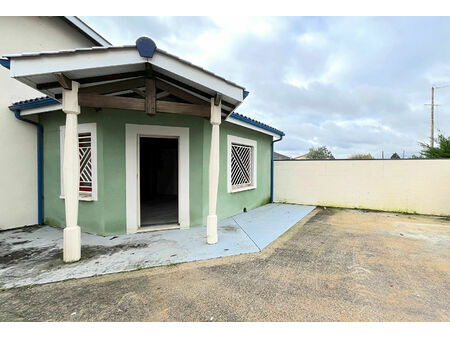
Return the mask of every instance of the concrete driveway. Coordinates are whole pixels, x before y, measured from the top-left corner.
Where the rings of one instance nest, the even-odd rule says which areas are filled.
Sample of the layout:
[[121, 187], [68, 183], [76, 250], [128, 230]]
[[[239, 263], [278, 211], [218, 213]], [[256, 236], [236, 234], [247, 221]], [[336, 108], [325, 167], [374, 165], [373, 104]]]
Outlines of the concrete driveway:
[[208, 245], [206, 239], [206, 227], [195, 227], [181, 230], [164, 230], [116, 236], [101, 236], [82, 233], [81, 261], [65, 264], [62, 259], [63, 229], [46, 226], [34, 226], [0, 232], [0, 289], [47, 283], [106, 274], [130, 271], [146, 268], [258, 252], [275, 240], [298, 222], [315, 208], [314, 206], [271, 203], [246, 212], [221, 220], [218, 225], [219, 242], [214, 245]]
[[450, 321], [450, 219], [443, 218], [327, 208], [315, 210], [261, 252], [123, 273], [7, 290], [0, 293], [0, 320], [5, 321], [267, 321]]

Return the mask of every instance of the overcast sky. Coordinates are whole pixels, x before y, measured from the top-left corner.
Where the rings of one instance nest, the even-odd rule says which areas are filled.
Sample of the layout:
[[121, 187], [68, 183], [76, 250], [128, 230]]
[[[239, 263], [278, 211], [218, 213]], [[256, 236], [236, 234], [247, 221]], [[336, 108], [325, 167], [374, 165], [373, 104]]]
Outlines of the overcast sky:
[[[251, 93], [237, 111], [283, 130], [286, 134], [285, 140], [276, 144], [276, 150], [291, 156], [305, 154], [311, 146], [326, 145], [337, 158], [345, 158], [356, 153], [370, 153], [379, 159], [383, 149], [386, 157], [395, 152], [409, 156], [420, 151], [419, 141], [428, 143], [430, 132], [430, 110], [429, 106], [431, 85], [450, 85], [450, 18], [340, 17], [211, 18], [207, 17], [80, 17], [114, 45], [133, 44], [139, 36], [150, 36], [158, 47], [244, 86]], [[448, 136], [450, 132], [450, 87], [436, 90], [436, 126]]]

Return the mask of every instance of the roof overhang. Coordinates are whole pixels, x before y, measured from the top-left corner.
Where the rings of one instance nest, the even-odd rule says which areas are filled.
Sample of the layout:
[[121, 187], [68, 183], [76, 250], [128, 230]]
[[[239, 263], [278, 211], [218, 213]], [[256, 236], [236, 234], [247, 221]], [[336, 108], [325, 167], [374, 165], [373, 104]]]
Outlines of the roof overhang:
[[274, 138], [280, 138], [284, 136], [284, 132], [269, 126], [253, 119], [247, 117], [243, 115], [235, 113], [232, 113], [227, 117], [226, 121], [250, 129], [272, 136]]
[[[276, 137], [281, 138], [285, 133], [263, 123], [233, 112], [249, 94], [243, 87], [157, 48], [151, 39], [144, 37], [137, 40], [136, 45], [119, 47], [98, 47], [50, 52], [31, 53], [6, 56], [5, 65], [10, 67], [10, 76], [25, 84], [49, 96], [49, 97], [18, 102], [9, 107], [12, 110], [20, 110], [22, 115], [38, 114], [61, 109], [62, 86], [70, 80], [79, 82], [80, 86], [78, 94], [80, 105], [91, 107], [98, 107], [147, 110], [143, 97], [164, 100], [155, 102], [160, 112], [181, 113], [208, 117], [211, 98], [222, 103], [222, 114], [228, 122]], [[183, 102], [167, 102], [162, 97], [173, 95]], [[148, 92], [150, 80], [159, 92]], [[133, 98], [136, 94], [141, 98]]]
[[97, 47], [54, 52], [46, 52], [15, 55], [8, 55], [11, 77], [59, 101], [63, 89], [57, 82], [55, 73], [62, 73], [70, 79], [79, 82], [81, 88], [101, 83], [113, 82], [116, 77], [121, 74], [138, 75], [146, 71], [146, 64], [150, 64], [156, 77], [180, 88], [207, 101], [218, 94], [222, 96], [223, 110], [228, 115], [244, 100], [248, 93], [242, 87], [201, 68], [159, 49], [155, 50], [151, 58], [141, 56], [135, 45], [122, 47]]

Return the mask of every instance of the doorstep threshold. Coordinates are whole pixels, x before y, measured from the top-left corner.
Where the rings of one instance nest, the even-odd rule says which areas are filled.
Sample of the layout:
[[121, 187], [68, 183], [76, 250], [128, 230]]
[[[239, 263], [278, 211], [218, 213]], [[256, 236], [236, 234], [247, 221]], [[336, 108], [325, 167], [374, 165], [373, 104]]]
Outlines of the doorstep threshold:
[[180, 225], [175, 223], [176, 224], [170, 224], [156, 225], [142, 226], [138, 228], [137, 232], [139, 233], [143, 232], [147, 232], [163, 230], [180, 229]]

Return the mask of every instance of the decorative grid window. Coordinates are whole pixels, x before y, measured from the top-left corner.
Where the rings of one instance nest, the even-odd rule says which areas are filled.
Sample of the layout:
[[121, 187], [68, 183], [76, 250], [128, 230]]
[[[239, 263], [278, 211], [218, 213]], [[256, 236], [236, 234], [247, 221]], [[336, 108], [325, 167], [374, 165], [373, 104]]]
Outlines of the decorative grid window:
[[228, 138], [228, 192], [232, 193], [256, 188], [256, 141], [251, 140], [229, 135]]
[[79, 186], [80, 194], [92, 196], [92, 162], [91, 141], [92, 137], [91, 132], [85, 132], [83, 133], [79, 133], [78, 137], [79, 145], [80, 171], [80, 184]]
[[233, 188], [238, 188], [248, 186], [252, 184], [252, 156], [253, 148], [249, 146], [236, 144], [232, 143], [231, 148], [231, 184]]
[[[87, 201], [97, 200], [97, 167], [96, 124], [94, 123], [78, 124], [78, 144], [79, 148], [80, 170], [79, 199]], [[63, 162], [64, 154], [64, 147], [65, 127], [61, 125], [60, 130], [61, 177], [61, 197], [64, 198]]]

